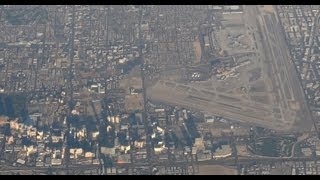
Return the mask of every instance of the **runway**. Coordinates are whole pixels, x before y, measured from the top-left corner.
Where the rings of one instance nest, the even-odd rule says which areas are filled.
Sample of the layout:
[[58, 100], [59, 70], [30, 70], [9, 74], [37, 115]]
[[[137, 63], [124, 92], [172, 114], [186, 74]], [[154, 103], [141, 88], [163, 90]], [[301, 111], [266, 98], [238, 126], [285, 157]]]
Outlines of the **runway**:
[[179, 106], [220, 116], [250, 125], [254, 125], [276, 130], [280, 132], [301, 132], [310, 130], [313, 123], [311, 114], [297, 73], [293, 63], [291, 60], [289, 50], [279, 23], [276, 18], [275, 14], [261, 11], [255, 6], [245, 6], [246, 26], [253, 36], [255, 41], [257, 54], [261, 61], [261, 67], [263, 68], [267, 90], [271, 98], [270, 103], [262, 103], [248, 99], [242, 98], [238, 95], [229, 94], [211, 89], [206, 89], [200, 85], [182, 84], [181, 83], [167, 80], [160, 80], [153, 86], [148, 88], [147, 96], [155, 101], [177, 106]]

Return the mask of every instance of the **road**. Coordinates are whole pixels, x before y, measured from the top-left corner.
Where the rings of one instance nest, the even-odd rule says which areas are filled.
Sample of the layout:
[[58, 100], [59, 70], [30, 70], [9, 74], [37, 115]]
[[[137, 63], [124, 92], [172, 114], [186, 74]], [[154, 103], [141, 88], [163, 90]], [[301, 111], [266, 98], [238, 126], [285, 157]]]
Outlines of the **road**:
[[[68, 68], [67, 87], [67, 92], [69, 107], [68, 111], [69, 115], [68, 113], [69, 116], [74, 107], [71, 106], [73, 101], [73, 87], [72, 83], [73, 77], [73, 71], [74, 51], [74, 47], [75, 27], [75, 6], [72, 6], [72, 13], [71, 34], [69, 38], [69, 55], [70, 63]], [[68, 174], [69, 172], [69, 167], [70, 161], [69, 163], [70, 157], [69, 147], [67, 143], [68, 140], [65, 140], [64, 143], [66, 147], [65, 149], [64, 162], [65, 168], [67, 171]], [[67, 127], [66, 131], [65, 136], [68, 137], [70, 130], [70, 126], [69, 121]]]
[[152, 168], [151, 166], [153, 159], [154, 155], [153, 151], [153, 147], [151, 137], [152, 132], [149, 129], [149, 125], [150, 125], [147, 107], [147, 98], [146, 94], [147, 94], [146, 82], [145, 67], [144, 69], [145, 63], [143, 55], [142, 46], [144, 43], [142, 31], [141, 26], [142, 26], [143, 16], [143, 6], [140, 6], [139, 11], [139, 36], [138, 43], [139, 41], [139, 55], [142, 61], [141, 68], [142, 87], [143, 91], [142, 90], [143, 96], [143, 104], [144, 102], [142, 117], [144, 125], [144, 128], [146, 136], [146, 147], [147, 153], [148, 165], [150, 172], [152, 172]]

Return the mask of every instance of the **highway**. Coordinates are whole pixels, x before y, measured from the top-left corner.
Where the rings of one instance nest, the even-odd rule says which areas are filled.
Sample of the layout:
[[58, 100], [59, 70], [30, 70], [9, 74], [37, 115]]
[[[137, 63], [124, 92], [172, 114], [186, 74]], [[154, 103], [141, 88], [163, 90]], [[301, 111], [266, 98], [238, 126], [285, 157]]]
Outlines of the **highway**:
[[[303, 161], [316, 161], [320, 160], [320, 157], [313, 158], [315, 157], [248, 157], [238, 156], [238, 163], [242, 165], [256, 163], [270, 163], [296, 161], [298, 162]], [[40, 172], [38, 171], [44, 172], [48, 171], [49, 167], [22, 167], [3, 166], [0, 168], [0, 172], [6, 172], [31, 171]], [[195, 163], [198, 165], [219, 165], [232, 166], [236, 166], [234, 157], [230, 157], [228, 158], [215, 160], [215, 159], [208, 160], [204, 161], [199, 161]], [[77, 171], [92, 170], [96, 170], [100, 168], [100, 165], [89, 165], [69, 165], [69, 171]], [[123, 163], [121, 164], [117, 164], [113, 167], [118, 168], [136, 168], [149, 167], [149, 163]], [[171, 166], [182, 167], [187, 165], [186, 161], [181, 162], [159, 162], [154, 164], [154, 166], [163, 167], [161, 166], [167, 167]], [[52, 171], [62, 171], [66, 170], [64, 166], [51, 166]]]

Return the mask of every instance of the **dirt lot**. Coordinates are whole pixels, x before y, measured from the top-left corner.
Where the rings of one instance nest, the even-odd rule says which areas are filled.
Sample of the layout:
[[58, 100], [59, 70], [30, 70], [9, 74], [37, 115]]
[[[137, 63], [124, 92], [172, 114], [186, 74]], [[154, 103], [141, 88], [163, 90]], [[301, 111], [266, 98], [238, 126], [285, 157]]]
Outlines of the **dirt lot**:
[[143, 98], [142, 94], [137, 94], [139, 95], [126, 95], [125, 98], [125, 106], [126, 110], [134, 110], [132, 111], [137, 110], [142, 110], [143, 108]]
[[129, 94], [129, 88], [132, 87], [136, 89], [138, 89], [142, 88], [142, 80], [140, 75], [140, 71], [139, 67], [135, 67], [130, 73], [130, 74], [125, 77], [125, 78], [120, 81], [120, 88], [121, 88], [125, 89]]
[[264, 9], [262, 10], [272, 13], [276, 12], [275, 11], [273, 7], [273, 5], [262, 5], [264, 6], [260, 8]]
[[243, 156], [249, 156], [250, 154], [251, 153], [247, 150], [246, 145], [237, 145], [237, 148], [236, 146], [238, 153], [238, 155]]
[[126, 90], [125, 103], [125, 109], [130, 111], [131, 110], [139, 110], [143, 109], [143, 98], [142, 94], [138, 94], [132, 95], [130, 93], [130, 87], [132, 87], [136, 89], [141, 89], [142, 87], [142, 85], [141, 72], [139, 67], [135, 67], [130, 73], [130, 74], [120, 81], [120, 88], [124, 89]]
[[229, 167], [225, 166], [217, 165], [200, 165], [199, 168], [199, 173], [196, 175], [237, 175], [237, 170], [234, 168]]
[[7, 118], [8, 117], [2, 116], [0, 116], [0, 125], [1, 125], [5, 124], [9, 122]]
[[242, 15], [236, 14], [227, 14], [223, 15], [223, 24], [226, 25], [243, 25], [243, 20]]
[[200, 42], [197, 38], [193, 43], [193, 45], [196, 57], [196, 63], [200, 62], [201, 58], [201, 51]]

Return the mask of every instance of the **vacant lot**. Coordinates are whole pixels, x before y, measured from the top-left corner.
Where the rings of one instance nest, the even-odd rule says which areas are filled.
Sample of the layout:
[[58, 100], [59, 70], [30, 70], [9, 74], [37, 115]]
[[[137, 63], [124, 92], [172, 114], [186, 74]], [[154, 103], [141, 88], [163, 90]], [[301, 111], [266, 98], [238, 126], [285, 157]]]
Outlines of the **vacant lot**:
[[198, 175], [237, 175], [237, 170], [234, 168], [229, 167], [225, 166], [217, 165], [200, 165], [199, 167], [199, 171]]
[[125, 98], [125, 106], [126, 110], [130, 111], [141, 110], [143, 109], [143, 98], [142, 94], [139, 94], [135, 95], [126, 95]]
[[197, 38], [193, 43], [193, 45], [196, 57], [196, 62], [200, 62], [201, 58], [201, 49], [200, 42]]

